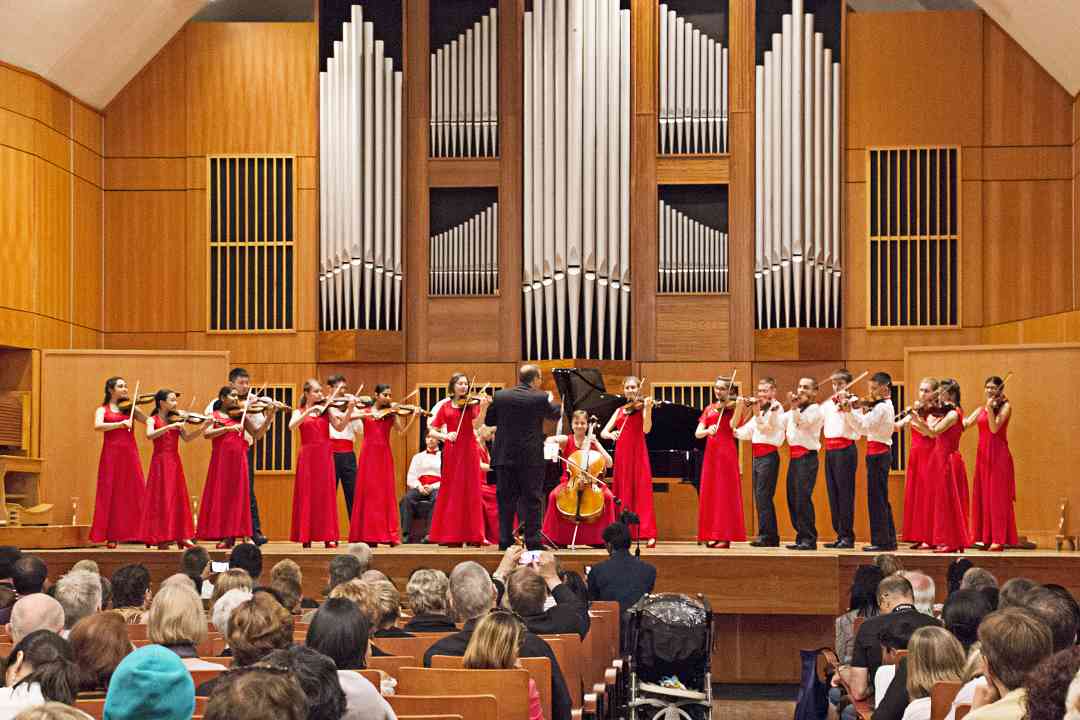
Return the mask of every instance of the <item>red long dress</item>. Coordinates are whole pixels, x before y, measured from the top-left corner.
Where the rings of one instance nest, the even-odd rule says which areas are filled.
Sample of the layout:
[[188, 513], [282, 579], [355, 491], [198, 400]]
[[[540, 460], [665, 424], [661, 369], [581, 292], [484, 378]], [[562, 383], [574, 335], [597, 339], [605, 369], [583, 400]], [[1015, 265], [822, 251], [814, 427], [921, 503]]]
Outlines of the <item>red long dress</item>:
[[[604, 506], [601, 514], [592, 521], [578, 525], [560, 515], [556, 503], [556, 499], [566, 486], [568, 477], [565, 464], [560, 483], [549, 495], [542, 531], [554, 542], [562, 546], [568, 546], [574, 538], [574, 528], [578, 528], [576, 544], [604, 546], [602, 535], [605, 528], [617, 519], [615, 509], [615, 497], [606, 484], [601, 485], [604, 498]], [[562, 452], [563, 456], [568, 458], [578, 449], [573, 435], [570, 435]]]
[[430, 542], [445, 544], [470, 543], [483, 544], [485, 537], [483, 512], [478, 512], [482, 505], [478, 446], [472, 423], [479, 413], [479, 405], [469, 405], [464, 409], [453, 407], [450, 402], [443, 402], [431, 423], [433, 427], [445, 427], [448, 432], [458, 431], [457, 441], [444, 441], [442, 453], [442, 477], [439, 493], [436, 500], [429, 536]]
[[[247, 443], [244, 432], [229, 431], [212, 437], [212, 452], [199, 510], [197, 533], [198, 539], [218, 539], [247, 537], [252, 534], [248, 472]], [[239, 421], [219, 412], [214, 412], [212, 416], [227, 426], [238, 425]]]
[[[194, 537], [194, 530], [186, 480], [178, 449], [181, 431], [173, 428], [153, 439], [153, 452], [147, 476], [145, 504], [140, 535], [145, 543], [160, 544], [179, 541]], [[148, 419], [152, 430], [158, 430], [169, 423], [160, 415], [155, 415]]]
[[308, 543], [313, 541], [336, 542], [339, 538], [336, 478], [330, 434], [330, 418], [328, 413], [324, 412], [316, 416], [308, 415], [299, 423], [300, 447], [297, 459], [293, 496], [290, 541]]
[[965, 463], [958, 449], [963, 428], [961, 408], [955, 410], [958, 420], [944, 432], [936, 437], [927, 465], [926, 481], [933, 498], [931, 509], [933, 519], [931, 541], [933, 545], [954, 548], [965, 548], [969, 540], [967, 520], [959, 487], [964, 487], [966, 496], [967, 478]]
[[396, 483], [393, 457], [389, 442], [391, 430], [394, 426], [396, 416], [389, 414], [380, 419], [363, 418], [364, 436], [357, 469], [358, 491], [354, 501], [350, 525], [349, 542], [357, 542], [399, 544], [401, 539], [399, 514], [396, 496]]
[[643, 427], [643, 410], [628, 415], [620, 407], [616, 412], [613, 429], [621, 430], [615, 448], [613, 475], [613, 493], [622, 500], [624, 509], [632, 511], [639, 516], [641, 522], [633, 536], [648, 540], [656, 538], [656, 524], [653, 500], [651, 467]]
[[[133, 431], [126, 428], [119, 428], [103, 432], [103, 442], [99, 462], [93, 521], [89, 537], [92, 542], [134, 542], [143, 540], [140, 530], [145, 498], [145, 483], [139, 455]], [[109, 423], [121, 422], [129, 418], [129, 414], [112, 411], [109, 405], [105, 405], [104, 422]]]
[[741, 489], [737, 444], [730, 423], [734, 411], [727, 409], [719, 413], [716, 404], [711, 404], [698, 419], [707, 429], [718, 424], [717, 433], [707, 438], [701, 475], [699, 494], [699, 521], [698, 540], [702, 542], [711, 541], [729, 542], [746, 540], [746, 536]]
[[[479, 474], [486, 540], [484, 544], [497, 544], [499, 540], [499, 522], [497, 492], [497, 487], [487, 483], [487, 472], [480, 468]], [[478, 450], [480, 462], [490, 465], [490, 454], [483, 443], [479, 443]]]
[[1009, 420], [1000, 426], [996, 433], [990, 430], [988, 413], [984, 406], [977, 417], [979, 440], [974, 477], [971, 523], [972, 521], [972, 540], [986, 544], [1016, 545], [1018, 540], [1014, 510], [1015, 494], [1015, 475], [1013, 458], [1008, 444], [1007, 431]]
[[906, 474], [904, 499], [903, 537], [905, 542], [928, 543], [932, 532], [931, 510], [932, 504], [932, 488], [928, 483], [926, 477], [927, 464], [934, 445], [934, 440], [924, 435], [912, 426], [910, 436], [910, 446]]

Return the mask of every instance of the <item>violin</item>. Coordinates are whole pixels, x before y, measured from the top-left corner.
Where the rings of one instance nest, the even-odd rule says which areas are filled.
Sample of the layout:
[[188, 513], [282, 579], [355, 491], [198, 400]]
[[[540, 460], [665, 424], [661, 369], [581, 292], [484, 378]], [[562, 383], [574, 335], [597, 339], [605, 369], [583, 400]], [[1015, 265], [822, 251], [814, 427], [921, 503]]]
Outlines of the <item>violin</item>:
[[130, 397], [121, 398], [116, 402], [116, 406], [120, 412], [130, 412], [134, 404], [135, 406], [153, 404], [155, 395], [152, 393], [147, 394], [140, 394], [135, 397], [134, 403]]
[[719, 409], [723, 410], [730, 409], [735, 409], [740, 403], [745, 406], [749, 407], [758, 403], [758, 399], [755, 397], [749, 397], [737, 396], [734, 398], [730, 398], [722, 403], [717, 402], [713, 404]]
[[1004, 393], [1005, 384], [1013, 373], [1010, 371], [996, 388], [995, 393], [988, 401], [990, 408], [995, 414], [999, 413], [1001, 409], [1008, 400]]
[[202, 424], [208, 422], [210, 418], [201, 414], [190, 412], [186, 412], [175, 410], [171, 410], [166, 413], [165, 417], [167, 424], [171, 424], [181, 422], [192, 424]]
[[593, 522], [601, 516], [604, 507], [603, 482], [599, 479], [606, 469], [606, 461], [602, 453], [594, 448], [597, 419], [592, 416], [586, 436], [581, 446], [567, 458], [560, 457], [568, 468], [568, 481], [556, 499], [556, 507], [561, 516], [577, 524]]
[[393, 403], [388, 407], [375, 409], [355, 415], [354, 418], [367, 418], [379, 420], [391, 415], [402, 416], [409, 416], [413, 415], [430, 416], [430, 412], [417, 405]]

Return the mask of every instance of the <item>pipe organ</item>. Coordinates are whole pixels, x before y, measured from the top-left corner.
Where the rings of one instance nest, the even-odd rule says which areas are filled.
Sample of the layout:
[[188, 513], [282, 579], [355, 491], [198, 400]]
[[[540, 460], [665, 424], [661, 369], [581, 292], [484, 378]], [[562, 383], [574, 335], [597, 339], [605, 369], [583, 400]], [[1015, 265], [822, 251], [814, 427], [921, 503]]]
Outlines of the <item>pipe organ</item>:
[[695, 218], [660, 198], [658, 210], [659, 266], [657, 290], [661, 293], [685, 294], [728, 293], [728, 236], [726, 231]]
[[523, 354], [532, 359], [576, 358], [619, 359], [629, 357], [630, 287], [629, 181], [630, 157], [630, 13], [616, 0], [534, 0], [524, 16], [523, 209]]
[[841, 241], [840, 191], [842, 180], [840, 164], [841, 91], [838, 48], [825, 47], [825, 33], [815, 27], [815, 14], [804, 12], [804, 0], [792, 0], [792, 12], [781, 17], [780, 30], [767, 39], [763, 60], [756, 67], [755, 133], [756, 137], [756, 182], [755, 265], [756, 327], [840, 327]]
[[665, 2], [659, 5], [658, 29], [659, 33], [659, 151], [665, 154], [728, 153], [728, 78], [729, 54], [720, 40], [710, 37]]
[[402, 144], [403, 122], [402, 71], [387, 52], [387, 41], [375, 37], [375, 24], [362, 6], [353, 4], [341, 30], [341, 40], [335, 40], [320, 77], [320, 263], [321, 323], [324, 330], [364, 329], [400, 330], [403, 263], [402, 240]]
[[469, 28], [430, 54], [430, 99], [431, 103], [430, 152], [432, 157], [492, 157], [497, 155], [498, 129], [498, 69], [497, 40], [498, 27], [497, 8], [492, 8]]
[[478, 213], [450, 228], [432, 235], [429, 240], [429, 294], [433, 296], [477, 296], [498, 294], [498, 203], [494, 202]]

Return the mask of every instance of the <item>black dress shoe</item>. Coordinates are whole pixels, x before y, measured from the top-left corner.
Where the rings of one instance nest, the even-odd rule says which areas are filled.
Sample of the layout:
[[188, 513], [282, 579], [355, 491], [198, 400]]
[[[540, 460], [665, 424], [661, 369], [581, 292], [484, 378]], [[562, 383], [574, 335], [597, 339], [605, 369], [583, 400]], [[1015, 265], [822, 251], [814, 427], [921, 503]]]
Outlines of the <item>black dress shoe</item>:
[[790, 550], [809, 551], [816, 550], [816, 544], [798, 543], [784, 546]]
[[268, 542], [268, 538], [264, 535], [260, 533], [256, 533], [252, 535], [252, 541], [255, 545], [260, 546], [265, 544]]
[[842, 540], [837, 539], [836, 541], [831, 542], [823, 544], [823, 547], [830, 549], [835, 549], [841, 547]]
[[750, 540], [749, 545], [755, 547], [779, 547], [779, 541], [771, 541], [760, 539], [755, 539], [751, 541]]
[[844, 539], [846, 540], [839, 540], [832, 546], [836, 549], [854, 549], [854, 540]]
[[864, 545], [861, 551], [874, 553], [889, 552], [893, 552], [897, 550], [897, 545], [885, 546], [871, 545]]

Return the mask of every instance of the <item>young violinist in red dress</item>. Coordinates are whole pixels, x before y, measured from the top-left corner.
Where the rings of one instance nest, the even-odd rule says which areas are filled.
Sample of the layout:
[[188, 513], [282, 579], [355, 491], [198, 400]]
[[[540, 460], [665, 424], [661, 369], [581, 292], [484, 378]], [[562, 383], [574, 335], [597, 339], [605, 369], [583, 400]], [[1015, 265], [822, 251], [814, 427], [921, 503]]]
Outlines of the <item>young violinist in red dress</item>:
[[396, 404], [392, 402], [391, 386], [387, 384], [377, 384], [375, 388], [375, 396], [373, 406], [352, 416], [362, 420], [363, 443], [358, 465], [361, 491], [355, 497], [351, 516], [349, 542], [365, 542], [373, 546], [382, 543], [394, 546], [400, 543], [399, 510], [396, 495], [396, 480], [390, 438], [391, 429], [404, 434], [417, 416], [413, 413], [406, 422], [406, 415], [398, 413]]
[[[600, 515], [590, 522], [577, 524], [560, 513], [557, 504], [557, 499], [567, 487], [569, 479], [569, 466], [564, 463], [559, 485], [550, 492], [543, 523], [543, 533], [553, 542], [561, 546], [568, 546], [573, 542], [578, 545], [604, 547], [603, 530], [617, 519], [614, 494], [606, 484], [600, 483], [604, 504]], [[547, 438], [545, 442], [557, 445], [561, 456], [568, 459], [586, 444], [588, 433], [588, 413], [582, 409], [573, 413], [571, 423], [572, 432], [568, 435], [554, 435]], [[611, 468], [614, 462], [597, 438], [593, 438], [591, 450], [599, 452], [604, 459], [606, 469]], [[574, 538], [575, 527], [578, 534]]]
[[446, 545], [470, 544], [480, 546], [485, 539], [483, 514], [477, 510], [482, 507], [480, 480], [480, 457], [475, 433], [482, 423], [491, 398], [483, 392], [470, 397], [470, 382], [463, 373], [456, 373], [451, 376], [448, 386], [449, 397], [437, 404], [428, 431], [443, 443], [442, 458], [442, 479], [439, 494], [435, 504], [429, 538], [431, 542]]
[[164, 550], [174, 543], [182, 550], [193, 546], [191, 539], [195, 534], [186, 479], [178, 448], [181, 440], [188, 442], [199, 436], [207, 419], [203, 416], [177, 411], [177, 393], [168, 389], [160, 389], [154, 396], [154, 409], [147, 424], [147, 438], [153, 442], [153, 452], [147, 476], [146, 494], [141, 533], [143, 541]]
[[212, 452], [201, 500], [197, 533], [198, 539], [218, 539], [217, 549], [231, 548], [237, 537], [243, 538], [252, 536], [252, 517], [250, 507], [250, 487], [248, 477], [248, 446], [245, 430], [256, 443], [267, 431], [272, 423], [272, 417], [264, 422], [250, 419], [251, 411], [276, 413], [276, 406], [270, 406], [263, 410], [256, 407], [254, 402], [248, 404], [249, 410], [246, 414], [237, 390], [231, 385], [221, 387], [218, 394], [219, 408], [212, 413], [212, 423], [205, 427], [203, 436], [212, 441]]
[[328, 549], [336, 548], [339, 535], [337, 505], [336, 476], [330, 432], [331, 427], [341, 430], [351, 423], [349, 416], [355, 406], [356, 397], [341, 397], [345, 404], [345, 414], [331, 412], [318, 379], [311, 378], [304, 383], [299, 407], [293, 410], [289, 423], [290, 431], [299, 428], [300, 442], [294, 485], [290, 540], [308, 548], [313, 541], [322, 541]]
[[699, 520], [698, 543], [706, 543], [709, 548], [729, 548], [732, 541], [745, 541], [746, 535], [742, 501], [737, 442], [733, 434], [737, 419], [741, 420], [743, 412], [735, 407], [747, 407], [739, 398], [729, 398], [732, 388], [730, 378], [720, 377], [714, 383], [714, 402], [705, 408], [699, 419], [694, 437], [707, 439], [702, 468], [699, 490]]
[[1011, 405], [1003, 394], [1004, 382], [999, 376], [990, 376], [983, 385], [987, 402], [964, 420], [964, 428], [977, 424], [979, 432], [979, 439], [972, 495], [972, 536], [975, 544], [986, 546], [989, 551], [1002, 551], [1006, 545], [1015, 545], [1018, 541], [1014, 509], [1015, 495], [1015, 475], [1013, 458], [1008, 443], [1007, 431], [1011, 415]]
[[497, 486], [487, 482], [488, 475], [491, 470], [491, 456], [487, 445], [495, 436], [496, 428], [492, 426], [481, 425], [477, 431], [482, 507], [485, 529], [485, 545], [497, 544], [499, 535], [499, 524], [497, 490]]
[[904, 497], [903, 541], [913, 543], [910, 549], [931, 549], [933, 489], [926, 476], [927, 465], [934, 446], [934, 439], [924, 434], [911, 422], [915, 413], [936, 421], [937, 417], [929, 414], [932, 400], [939, 386], [939, 381], [931, 376], [920, 380], [918, 400], [904, 412], [895, 425], [898, 431], [911, 424], [909, 452], [906, 470]]
[[103, 403], [96, 409], [94, 430], [103, 433], [103, 443], [99, 463], [93, 522], [89, 537], [92, 542], [106, 542], [109, 549], [115, 548], [118, 542], [141, 542], [140, 526], [144, 508], [145, 482], [133, 430], [135, 421], [146, 422], [146, 416], [132, 404], [139, 399], [130, 397], [130, 390], [122, 377], [111, 377], [105, 382]]
[[912, 426], [924, 434], [934, 439], [934, 445], [927, 463], [926, 482], [933, 497], [930, 507], [932, 526], [930, 540], [936, 553], [963, 552], [969, 541], [967, 518], [960, 488], [967, 489], [966, 468], [959, 450], [960, 437], [963, 431], [963, 417], [960, 405], [960, 388], [955, 380], [947, 379], [942, 381], [938, 396], [941, 407], [940, 417], [932, 418], [926, 421], [917, 415], [913, 415]]
[[634, 376], [629, 376], [624, 380], [623, 393], [628, 401], [627, 405], [618, 409], [609, 420], [601, 433], [602, 438], [615, 441], [613, 480], [613, 493], [622, 501], [624, 508], [637, 514], [640, 519], [636, 537], [647, 539], [647, 547], [655, 547], [657, 534], [652, 489], [652, 475], [645, 435], [651, 431], [653, 399], [650, 395], [641, 396], [640, 380]]

